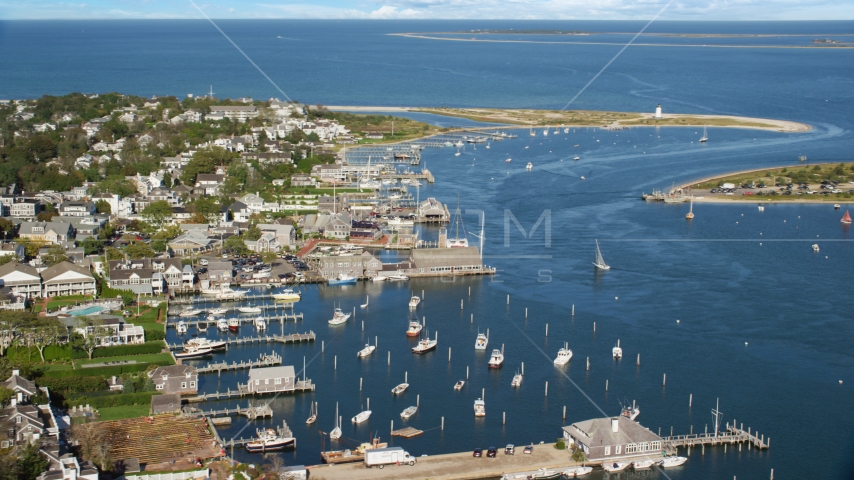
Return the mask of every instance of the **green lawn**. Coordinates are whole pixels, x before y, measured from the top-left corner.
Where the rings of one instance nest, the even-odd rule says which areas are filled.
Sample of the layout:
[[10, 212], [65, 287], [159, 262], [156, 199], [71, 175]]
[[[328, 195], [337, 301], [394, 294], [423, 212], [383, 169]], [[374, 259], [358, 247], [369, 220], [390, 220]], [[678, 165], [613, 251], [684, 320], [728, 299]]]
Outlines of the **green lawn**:
[[92, 296], [79, 296], [74, 296], [58, 297], [49, 301], [47, 305], [47, 310], [52, 310], [68, 305], [73, 305], [87, 300], [91, 300]]
[[150, 405], [146, 404], [144, 405], [135, 405], [112, 407], [105, 407], [98, 409], [99, 413], [99, 420], [104, 421], [116, 420], [141, 417], [148, 415], [150, 411]]
[[81, 369], [80, 365], [89, 364], [100, 364], [106, 362], [131, 360], [135, 360], [138, 363], [167, 362], [174, 363], [172, 356], [168, 353], [155, 353], [151, 354], [131, 355], [109, 357], [95, 358], [91, 360], [85, 359], [77, 360], [78, 369]]
[[[162, 323], [160, 324], [156, 323], [158, 318], [158, 311], [162, 309], [164, 313], [159, 317], [165, 320], [166, 316], [165, 313], [166, 307], [166, 303], [161, 303], [159, 307], [153, 308], [137, 317], [133, 316], [128, 319], [128, 322], [142, 327], [149, 330], [158, 330], [163, 331], [165, 327]], [[132, 308], [131, 310], [135, 312]]]

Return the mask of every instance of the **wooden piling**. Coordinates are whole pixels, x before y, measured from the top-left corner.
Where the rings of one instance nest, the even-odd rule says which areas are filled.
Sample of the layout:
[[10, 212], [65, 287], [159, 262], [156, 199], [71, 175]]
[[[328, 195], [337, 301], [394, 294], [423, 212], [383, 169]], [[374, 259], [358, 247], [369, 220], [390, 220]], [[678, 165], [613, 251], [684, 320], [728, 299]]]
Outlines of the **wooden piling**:
[[473, 324], [473, 316], [474, 316], [472, 312], [471, 317], [470, 324]]
[[390, 351], [388, 351], [388, 356], [387, 363], [389, 367], [390, 365]]
[[548, 381], [546, 381], [545, 384], [545, 396], [549, 395], [548, 394]]
[[449, 347], [448, 358], [449, 363], [451, 361], [451, 357], [452, 351], [451, 347]]
[[524, 377], [524, 362], [522, 362], [521, 365], [521, 373]]
[[360, 385], [359, 390], [362, 391], [363, 389], [363, 377], [360, 377]]
[[325, 351], [325, 341], [322, 341], [322, 353], [326, 352]]
[[364, 332], [364, 320], [362, 320], [361, 323], [361, 331]]
[[667, 373], [663, 374], [663, 381], [662, 386], [665, 386], [666, 384], [666, 374]]
[[587, 357], [586, 366], [586, 370], [589, 371], [590, 367], [590, 362], [589, 357]]
[[636, 365], [639, 366], [640, 364], [640, 354], [637, 355], [637, 360]]
[[416, 407], [420, 407], [420, 394], [418, 394], [416, 398]]
[[460, 307], [462, 311], [464, 308], [464, 301], [462, 298], [461, 300]]
[[527, 320], [528, 316], [528, 309], [526, 306], [525, 311], [525, 317]]
[[468, 295], [470, 298], [471, 294], [471, 288], [469, 285], [468, 290]]
[[506, 412], [503, 412], [502, 420], [502, 424], [506, 424]]
[[507, 298], [507, 302], [506, 302], [508, 306], [510, 303], [510, 296], [508, 293]]
[[563, 414], [562, 419], [565, 420], [566, 418], [566, 405], [564, 405], [563, 408]]
[[693, 394], [689, 394], [689, 408], [692, 407], [692, 400]]
[[605, 390], [606, 392], [608, 391], [609, 381], [610, 380], [606, 379], [606, 386]]
[[334, 358], [334, 370], [337, 370], [337, 355], [335, 355]]
[[467, 366], [466, 369], [466, 380], [470, 379], [469, 378], [469, 366]]
[[548, 323], [546, 323], [545, 328], [545, 336], [548, 337]]
[[444, 417], [445, 416], [441, 417], [441, 429], [443, 432], [444, 428]]

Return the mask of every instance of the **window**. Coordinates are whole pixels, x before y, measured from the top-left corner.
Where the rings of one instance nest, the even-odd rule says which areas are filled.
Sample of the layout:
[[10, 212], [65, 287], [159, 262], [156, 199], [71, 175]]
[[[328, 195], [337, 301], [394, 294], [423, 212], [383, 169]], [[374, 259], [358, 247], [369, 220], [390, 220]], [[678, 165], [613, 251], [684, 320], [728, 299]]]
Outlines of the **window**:
[[269, 379], [265, 379], [265, 385], [268, 385], [269, 383]]
[[186, 382], [182, 382], [181, 384], [181, 388], [184, 389], [188, 388], [187, 387], [187, 383]]
[[611, 450], [610, 446], [605, 446], [604, 449], [604, 455], [610, 455], [610, 450]]
[[650, 443], [650, 449], [653, 450], [660, 450], [661, 448], [661, 442], [659, 441], [654, 441]]
[[260, 380], [257, 380], [256, 378], [255, 384], [256, 386], [260, 385]]
[[637, 444], [631, 443], [633, 444], [627, 444], [625, 449], [625, 453], [628, 454], [634, 453], [637, 452]]
[[276, 378], [275, 380], [275, 384], [278, 385], [282, 384], [281, 383], [281, 378]]
[[191, 381], [190, 384], [190, 388], [194, 388], [196, 387], [196, 383], [195, 381]]
[[638, 451], [641, 452], [645, 452], [649, 450], [649, 443], [647, 442], [641, 442], [638, 446]]
[[615, 455], [619, 455], [621, 452], [621, 445], [616, 445], [615, 448]]
[[164, 388], [164, 384], [157, 384], [156, 386], [156, 390], [163, 390]]

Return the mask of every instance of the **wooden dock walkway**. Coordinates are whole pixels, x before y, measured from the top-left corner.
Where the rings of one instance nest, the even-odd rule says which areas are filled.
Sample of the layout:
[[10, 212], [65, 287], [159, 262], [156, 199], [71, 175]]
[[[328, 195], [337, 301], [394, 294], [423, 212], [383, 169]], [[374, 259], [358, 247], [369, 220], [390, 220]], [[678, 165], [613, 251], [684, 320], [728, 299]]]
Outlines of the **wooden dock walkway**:
[[[295, 322], [304, 320], [304, 316], [302, 313], [286, 314], [268, 316], [260, 314], [247, 314], [234, 318], [242, 324], [253, 324], [260, 315], [269, 323], [275, 322], [282, 323], [289, 321]], [[191, 317], [180, 317], [172, 316], [166, 323], [166, 328], [175, 328], [179, 322], [183, 321], [186, 326], [198, 328], [199, 324], [204, 324], [210, 327], [216, 327], [216, 322], [206, 319], [186, 320]], [[265, 306], [258, 306], [263, 309]]]
[[280, 365], [282, 364], [282, 357], [275, 352], [268, 354], [262, 354], [258, 360], [252, 361], [244, 361], [228, 363], [224, 361], [223, 362], [211, 363], [196, 369], [198, 374], [205, 373], [216, 373], [219, 375], [224, 371], [257, 368]]
[[308, 391], [315, 391], [315, 384], [309, 379], [296, 381], [293, 387], [276, 391], [260, 392], [256, 393], [248, 391], [245, 385], [239, 385], [237, 390], [233, 390], [229, 389], [225, 392], [217, 392], [199, 395], [188, 399], [188, 402], [194, 403], [201, 402], [208, 400], [218, 400], [255, 395], [263, 395], [283, 393], [292, 393]]
[[[223, 340], [227, 346], [234, 345], [239, 345], [259, 343], [294, 343], [306, 341], [316, 341], [316, 334], [312, 331], [305, 333], [297, 333], [281, 335], [270, 335], [251, 337], [228, 338]], [[172, 350], [184, 349], [184, 345], [180, 343], [176, 344], [167, 344], [167, 347]]]
[[405, 428], [392, 431], [390, 436], [397, 436], [407, 438], [411, 438], [425, 433], [421, 430], [416, 429], [412, 427], [405, 427]]
[[266, 403], [259, 406], [252, 406], [251, 403], [246, 407], [242, 407], [238, 406], [233, 408], [207, 410], [203, 410], [196, 407], [191, 407], [187, 406], [182, 408], [182, 415], [186, 417], [196, 417], [205, 416], [211, 418], [216, 417], [236, 415], [245, 416], [251, 420], [259, 418], [273, 417], [273, 409]]
[[759, 436], [759, 434], [750, 430], [743, 430], [743, 424], [741, 429], [727, 424], [724, 432], [716, 433], [702, 433], [664, 437], [662, 442], [665, 449], [688, 448], [698, 446], [708, 445], [713, 446], [727, 444], [737, 444], [746, 443], [758, 449], [768, 449], [770, 446], [770, 438], [766, 439], [764, 435]]

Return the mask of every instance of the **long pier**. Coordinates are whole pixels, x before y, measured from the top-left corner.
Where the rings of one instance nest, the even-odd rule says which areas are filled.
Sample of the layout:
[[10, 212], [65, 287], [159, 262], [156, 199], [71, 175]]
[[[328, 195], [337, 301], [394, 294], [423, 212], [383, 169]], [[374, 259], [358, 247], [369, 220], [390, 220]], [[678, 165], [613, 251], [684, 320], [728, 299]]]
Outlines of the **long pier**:
[[755, 432], [751, 432], [750, 427], [746, 431], [740, 428], [727, 424], [725, 431], [720, 433], [704, 433], [663, 437], [663, 445], [667, 448], [675, 449], [681, 447], [685, 448], [708, 445], [713, 446], [727, 444], [737, 444], [746, 443], [758, 449], [768, 449], [770, 446], [770, 438], [766, 439], [764, 435], [760, 436]]
[[257, 361], [244, 361], [228, 363], [222, 362], [213, 363], [197, 368], [197, 373], [217, 373], [218, 376], [224, 371], [257, 368], [280, 365], [282, 364], [282, 357], [275, 352], [262, 355]]
[[[174, 318], [166, 324], [167, 328], [171, 327], [175, 328], [178, 322], [183, 321], [187, 327], [197, 327], [201, 324], [205, 324], [212, 327], [217, 322], [205, 319], [189, 320], [185, 320], [192, 317], [184, 317], [179, 320], [175, 321]], [[269, 316], [262, 316], [268, 323], [275, 322], [283, 323], [289, 321], [302, 321], [304, 318], [302, 313], [298, 313], [294, 314], [289, 314]], [[246, 323], [253, 324], [257, 318], [256, 314], [246, 314], [243, 316], [232, 318], [239, 321], [242, 324]]]
[[[316, 334], [312, 331], [305, 333], [297, 333], [282, 335], [272, 335], [252, 337], [229, 338], [224, 340], [227, 345], [238, 345], [260, 343], [273, 343], [277, 342], [286, 344], [307, 341], [316, 341]], [[184, 344], [167, 344], [167, 347], [172, 350], [184, 349]]]
[[[273, 299], [273, 294], [269, 293], [259, 293], [261, 294], [245, 295], [236, 299], [231, 299], [227, 300], [219, 299], [213, 296], [200, 296], [180, 297], [170, 300], [169, 304], [176, 305], [194, 305], [210, 303], [215, 304], [230, 301], [238, 301], [240, 302]], [[293, 308], [294, 301], [280, 301], [273, 305], [279, 305], [275, 308]], [[178, 315], [180, 310], [174, 312], [170, 311], [169, 315]], [[239, 307], [233, 307], [229, 310], [235, 310]], [[272, 305], [266, 305], [269, 308], [274, 308]], [[264, 309], [264, 305], [256, 305]]]
[[256, 392], [251, 392], [243, 385], [239, 385], [238, 390], [233, 390], [229, 389], [225, 392], [217, 392], [205, 394], [201, 394], [196, 397], [188, 399], [189, 402], [194, 403], [210, 400], [218, 400], [255, 395], [260, 395], [284, 393], [292, 393], [308, 391], [314, 391], [316, 387], [310, 378], [305, 380], [299, 380], [294, 383], [293, 387], [275, 391]]
[[206, 411], [195, 407], [183, 407], [181, 415], [195, 417], [201, 416], [212, 417], [216, 417], [237, 415], [244, 416], [251, 420], [259, 418], [273, 417], [273, 409], [266, 403], [259, 406], [252, 406], [251, 403], [246, 407], [242, 407], [238, 406], [233, 408], [227, 408], [218, 410], [214, 409]]

